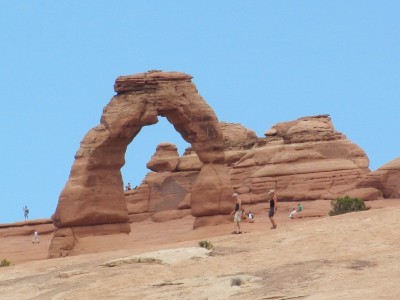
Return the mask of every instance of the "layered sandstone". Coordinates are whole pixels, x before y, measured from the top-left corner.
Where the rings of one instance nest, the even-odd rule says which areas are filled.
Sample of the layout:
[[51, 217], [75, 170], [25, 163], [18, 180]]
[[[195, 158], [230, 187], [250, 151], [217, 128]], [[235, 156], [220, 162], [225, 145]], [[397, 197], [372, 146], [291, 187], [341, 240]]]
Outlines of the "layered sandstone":
[[[104, 109], [99, 125], [89, 131], [83, 139], [75, 157], [68, 182], [60, 195], [56, 211], [52, 217], [53, 224], [57, 227], [49, 252], [51, 258], [66, 255], [73, 250], [79, 238], [90, 235], [129, 233], [130, 229], [128, 223], [150, 218], [155, 221], [165, 221], [191, 215], [195, 217], [194, 227], [224, 222], [232, 209], [231, 196], [233, 191], [238, 192], [246, 205], [267, 201], [266, 191], [275, 188], [281, 201], [299, 201], [318, 199], [333, 199], [338, 196], [349, 195], [359, 196], [367, 200], [399, 196], [399, 164], [398, 159], [370, 174], [368, 158], [363, 150], [334, 128], [329, 115], [312, 116], [277, 124], [265, 132], [265, 137], [259, 138], [253, 131], [238, 124], [219, 122], [212, 109], [199, 94], [189, 75], [177, 72], [150, 71], [146, 73], [119, 77], [114, 86], [116, 94]], [[165, 117], [191, 146], [180, 158], [176, 146], [169, 143], [160, 144], [147, 166], [151, 171], [138, 188], [124, 193], [121, 169], [125, 162], [125, 151], [142, 127], [158, 123], [158, 116]]]
[[243, 192], [246, 201], [257, 202], [264, 198], [267, 190], [274, 189], [278, 192], [281, 200], [292, 201], [319, 199], [331, 199], [352, 188], [356, 182], [369, 172], [369, 161], [367, 156], [361, 148], [347, 139], [345, 135], [336, 131], [328, 115], [318, 115], [320, 116], [304, 117], [294, 121], [279, 123], [266, 132], [266, 137], [257, 141], [257, 145], [251, 149], [236, 162], [232, 165], [231, 174], [231, 180], [235, 189]]
[[[150, 71], [146, 73], [119, 77], [116, 81], [114, 87], [116, 94], [104, 109], [99, 125], [89, 131], [83, 139], [79, 150], [77, 151], [68, 182], [61, 193], [56, 210], [52, 218], [54, 225], [61, 229], [55, 235], [50, 250], [50, 256], [54, 257], [63, 255], [74, 247], [73, 243], [77, 238], [77, 232], [87, 232], [91, 226], [100, 226], [100, 232], [128, 232], [126, 225], [129, 219], [127, 203], [124, 195], [122, 178], [120, 170], [125, 162], [124, 158], [127, 147], [144, 126], [156, 124], [159, 116], [165, 117], [191, 146], [201, 162], [201, 168], [195, 181], [191, 186], [190, 213], [197, 217], [225, 214], [230, 210], [230, 198], [232, 191], [228, 171], [225, 165], [225, 159], [222, 134], [218, 120], [212, 109], [199, 94], [189, 75], [177, 72]], [[177, 167], [177, 163], [162, 161], [156, 157], [148, 165], [155, 170], [172, 171]], [[157, 211], [158, 207], [165, 205], [156, 197], [151, 197], [149, 203], [135, 205], [145, 207], [151, 211]]]
[[162, 143], [157, 146], [156, 152], [151, 159], [146, 165], [147, 168], [155, 172], [172, 172], [176, 170], [179, 160], [179, 155], [176, 146], [170, 143]]
[[400, 198], [400, 157], [389, 162], [383, 166], [372, 172], [368, 174], [357, 184], [357, 188], [354, 192], [361, 190], [369, 189], [378, 190], [384, 198]]
[[[345, 135], [335, 130], [329, 115], [319, 115], [277, 124], [267, 131], [264, 138], [258, 138], [255, 133], [239, 124], [233, 124], [221, 122], [224, 144], [226, 164], [229, 170], [230, 182], [245, 204], [264, 202], [268, 199], [266, 193], [269, 189], [274, 189], [278, 192], [280, 201], [301, 201], [317, 199], [331, 199], [348, 194], [358, 196], [367, 200], [383, 198], [380, 190], [372, 187], [365, 189], [356, 188], [357, 183], [361, 181], [370, 172], [368, 168], [369, 162], [367, 155], [361, 148], [347, 139]], [[170, 173], [165, 173], [160, 170], [150, 173], [145, 177], [141, 186], [136, 190], [126, 194], [129, 213], [133, 221], [160, 214], [162, 210], [168, 211], [169, 218], [178, 218], [184, 215], [183, 211], [191, 207], [191, 186], [200, 173], [202, 165], [194, 152], [189, 148], [183, 156], [179, 158], [178, 167]], [[161, 144], [153, 157], [162, 161], [172, 156], [159, 157]], [[209, 173], [209, 181], [215, 180]], [[203, 222], [198, 220], [198, 225]]]
[[40, 235], [45, 234], [50, 234], [54, 232], [56, 228], [52, 223], [50, 219], [39, 219], [35, 220], [27, 220], [20, 222], [4, 224], [0, 224], [0, 237], [4, 238], [12, 236], [27, 236], [32, 235], [36, 230]]

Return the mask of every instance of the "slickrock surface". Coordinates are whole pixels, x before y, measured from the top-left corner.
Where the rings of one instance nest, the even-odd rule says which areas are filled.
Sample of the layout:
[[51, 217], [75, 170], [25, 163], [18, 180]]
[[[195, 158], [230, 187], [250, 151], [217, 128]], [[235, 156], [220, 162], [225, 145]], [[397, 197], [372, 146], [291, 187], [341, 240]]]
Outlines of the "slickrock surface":
[[[397, 224], [400, 217], [400, 199], [367, 202], [371, 210], [332, 217], [318, 217], [288, 218], [289, 205], [282, 203], [277, 214], [278, 229], [272, 230], [265, 214], [265, 205], [248, 206], [255, 212], [255, 223], [241, 222], [245, 234], [237, 235], [229, 234], [233, 229], [233, 223], [192, 229], [193, 217], [189, 216], [164, 223], [155, 223], [148, 220], [132, 224], [131, 234], [110, 235], [98, 237], [89, 236], [82, 239], [74, 251], [80, 251], [81, 255], [52, 259], [45, 259], [51, 235], [42, 235], [40, 244], [32, 244], [29, 236], [10, 236], [2, 239], [0, 246], [0, 255], [14, 263], [8, 267], [0, 268], [1, 300], [28, 299], [222, 299], [396, 299], [400, 298], [400, 288], [396, 279], [400, 276], [399, 262], [400, 228]], [[326, 214], [328, 209], [327, 200], [305, 202], [305, 210], [319, 211]], [[200, 240], [208, 240], [215, 247], [210, 255], [197, 245]], [[107, 252], [94, 252], [104, 246]]]

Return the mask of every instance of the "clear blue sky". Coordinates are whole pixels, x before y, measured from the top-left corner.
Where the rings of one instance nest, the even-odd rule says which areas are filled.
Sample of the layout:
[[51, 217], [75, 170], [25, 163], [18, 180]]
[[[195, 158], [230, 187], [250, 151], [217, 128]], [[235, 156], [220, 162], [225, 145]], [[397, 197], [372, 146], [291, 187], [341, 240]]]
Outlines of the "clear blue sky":
[[[56, 207], [59, 195], [68, 179], [74, 156], [84, 135], [93, 127], [99, 124], [102, 111], [114, 94], [113, 83], [118, 76], [138, 73], [153, 69], [184, 72], [192, 75], [199, 92], [215, 111], [220, 121], [240, 123], [256, 132], [259, 137], [274, 124], [316, 114], [330, 114], [336, 129], [365, 150], [370, 159], [372, 170], [399, 156], [400, 46], [400, 1], [319, 1], [236, 1], [232, 0], [166, 1], [84, 1], [33, 1], [3, 0], [0, 4], [0, 33], [1, 165], [1, 197], [0, 224], [23, 220], [22, 206], [28, 205], [31, 219], [50, 217]], [[167, 122], [161, 119], [159, 124], [144, 128], [137, 138], [130, 144], [126, 157], [127, 162], [122, 171], [125, 181], [137, 186], [148, 171], [145, 166], [159, 143], [169, 141], [177, 144], [181, 154], [187, 145]]]

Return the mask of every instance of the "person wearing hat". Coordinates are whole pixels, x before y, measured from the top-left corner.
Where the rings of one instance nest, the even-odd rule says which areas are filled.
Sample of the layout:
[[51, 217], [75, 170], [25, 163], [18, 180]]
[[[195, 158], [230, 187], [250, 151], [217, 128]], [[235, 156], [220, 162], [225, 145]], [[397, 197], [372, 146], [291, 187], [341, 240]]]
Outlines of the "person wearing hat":
[[234, 216], [235, 230], [231, 233], [235, 234], [239, 234], [243, 233], [241, 231], [240, 224], [242, 212], [242, 206], [240, 198], [239, 198], [237, 193], [234, 193], [232, 196], [233, 200], [234, 198], [235, 205], [234, 209], [231, 214], [231, 215], [234, 214]]
[[278, 202], [277, 197], [274, 190], [270, 190], [268, 193], [270, 197], [271, 197], [269, 202], [270, 206], [269, 213], [268, 215], [272, 225], [271, 229], [275, 229], [277, 226], [274, 219], [275, 212], [277, 211], [277, 204]]

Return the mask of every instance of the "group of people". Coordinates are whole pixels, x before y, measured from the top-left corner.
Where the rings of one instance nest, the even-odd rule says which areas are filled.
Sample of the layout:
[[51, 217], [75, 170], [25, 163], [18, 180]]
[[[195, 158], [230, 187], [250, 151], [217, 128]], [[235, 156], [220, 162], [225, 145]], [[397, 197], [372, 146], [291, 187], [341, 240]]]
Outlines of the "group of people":
[[294, 208], [290, 211], [289, 218], [294, 219], [295, 214], [298, 212], [299, 212], [303, 211], [303, 207], [302, 207], [301, 203], [298, 203], [298, 207], [296, 211], [296, 208]]
[[[128, 183], [125, 187], [125, 191], [129, 191], [132, 190], [132, 187], [130, 183]], [[137, 189], [137, 186], [135, 186], [134, 189]]]
[[[233, 234], [241, 234], [242, 232], [240, 226], [240, 222], [245, 214], [244, 210], [242, 207], [242, 203], [239, 197], [238, 193], [233, 193], [232, 197], [235, 203], [234, 210], [230, 213], [234, 215], [234, 222], [235, 226], [234, 229]], [[269, 207], [268, 216], [270, 220], [271, 224], [271, 229], [276, 229], [277, 227], [274, 217], [278, 207], [278, 201], [277, 196], [274, 190], [270, 190], [268, 193], [269, 198]], [[294, 207], [288, 216], [293, 219], [295, 214], [303, 210], [301, 203], [299, 203], [297, 210]], [[254, 221], [254, 214], [250, 211], [247, 216], [250, 220], [250, 222]]]
[[[40, 242], [39, 238], [39, 234], [38, 231], [34, 231], [33, 236], [32, 244], [33, 242], [33, 244], [38, 243]], [[23, 207], [24, 219], [27, 220], [29, 216], [29, 210], [27, 206], [26, 205]]]

